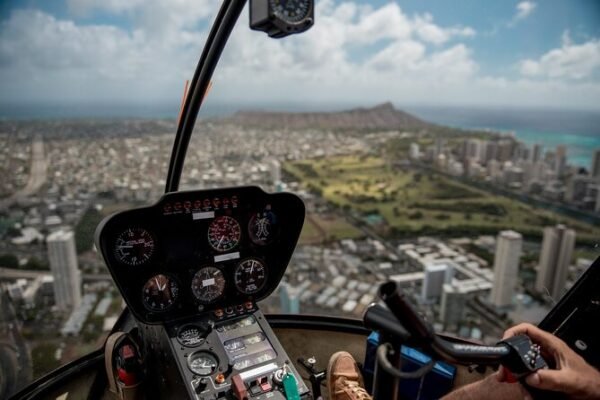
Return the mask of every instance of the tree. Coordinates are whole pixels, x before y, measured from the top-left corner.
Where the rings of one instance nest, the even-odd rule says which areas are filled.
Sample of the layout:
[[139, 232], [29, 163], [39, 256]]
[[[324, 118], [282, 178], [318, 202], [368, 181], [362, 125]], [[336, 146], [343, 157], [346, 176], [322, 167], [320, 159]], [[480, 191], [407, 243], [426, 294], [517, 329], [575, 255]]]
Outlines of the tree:
[[25, 269], [36, 270], [48, 270], [49, 266], [47, 262], [41, 260], [34, 256], [30, 257], [26, 263], [23, 268]]
[[4, 254], [0, 255], [0, 266], [7, 268], [11, 268], [15, 269], [19, 267], [19, 262], [17, 257], [13, 254]]

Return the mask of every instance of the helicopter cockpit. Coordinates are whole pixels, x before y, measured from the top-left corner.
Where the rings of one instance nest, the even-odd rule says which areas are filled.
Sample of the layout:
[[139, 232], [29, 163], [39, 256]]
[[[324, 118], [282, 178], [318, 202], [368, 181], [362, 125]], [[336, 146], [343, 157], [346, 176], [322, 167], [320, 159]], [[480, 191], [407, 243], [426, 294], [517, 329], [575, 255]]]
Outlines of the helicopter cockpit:
[[[105, 218], [96, 230], [95, 243], [127, 307], [114, 328], [105, 348], [59, 369], [22, 390], [15, 398], [92, 398], [170, 398], [203, 400], [226, 399], [326, 399], [322, 389], [326, 377], [324, 363], [335, 350], [346, 349], [360, 360], [375, 400], [400, 398], [408, 393], [416, 398], [439, 398], [454, 388], [479, 380], [501, 364], [519, 380], [540, 369], [551, 367], [552, 360], [545, 360], [536, 344], [523, 334], [488, 346], [436, 334], [392, 280], [379, 287], [379, 304], [370, 304], [361, 321], [334, 317], [262, 314], [259, 302], [273, 293], [280, 284], [300, 236], [305, 217], [304, 201], [292, 193], [268, 193], [255, 186], [179, 191], [179, 183], [190, 138], [220, 56], [247, 1], [225, 0], [214, 22], [182, 108], [165, 187], [165, 194], [152, 205], [122, 211]], [[539, 325], [560, 337], [592, 365], [599, 366], [600, 298], [597, 289], [600, 278], [600, 259], [595, 262]], [[277, 39], [306, 31], [315, 23], [314, 0], [250, 0], [250, 27]], [[128, 359], [134, 363], [115, 372], [114, 352], [119, 352], [120, 362]], [[551, 398], [554, 394], [533, 391], [536, 398]], [[405, 350], [414, 353], [408, 366]], [[401, 352], [398, 344], [407, 345]]]

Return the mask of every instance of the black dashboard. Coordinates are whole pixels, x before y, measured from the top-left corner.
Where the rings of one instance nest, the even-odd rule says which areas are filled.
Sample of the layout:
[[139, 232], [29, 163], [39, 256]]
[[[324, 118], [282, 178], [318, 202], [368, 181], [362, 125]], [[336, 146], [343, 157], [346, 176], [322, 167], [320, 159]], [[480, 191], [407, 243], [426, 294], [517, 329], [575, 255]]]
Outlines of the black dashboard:
[[112, 276], [134, 316], [139, 320], [148, 324], [168, 322], [210, 311], [219, 317], [246, 303], [251, 304], [268, 296], [279, 284], [296, 245], [303, 225], [305, 210], [303, 202], [295, 195], [288, 193], [268, 194], [258, 187], [241, 187], [212, 190], [167, 193], [154, 205], [117, 213], [104, 219], [96, 231], [96, 245], [101, 252]]

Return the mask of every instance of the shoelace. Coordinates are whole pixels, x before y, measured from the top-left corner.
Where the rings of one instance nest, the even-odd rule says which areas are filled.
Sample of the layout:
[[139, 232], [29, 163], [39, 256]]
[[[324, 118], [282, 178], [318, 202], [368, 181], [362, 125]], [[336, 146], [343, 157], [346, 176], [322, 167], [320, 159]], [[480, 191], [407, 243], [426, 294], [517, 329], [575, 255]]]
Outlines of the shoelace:
[[348, 380], [343, 380], [342, 385], [347, 387], [356, 397], [356, 400], [372, 400], [372, 398], [363, 387], [359, 385], [360, 384], [356, 381]]

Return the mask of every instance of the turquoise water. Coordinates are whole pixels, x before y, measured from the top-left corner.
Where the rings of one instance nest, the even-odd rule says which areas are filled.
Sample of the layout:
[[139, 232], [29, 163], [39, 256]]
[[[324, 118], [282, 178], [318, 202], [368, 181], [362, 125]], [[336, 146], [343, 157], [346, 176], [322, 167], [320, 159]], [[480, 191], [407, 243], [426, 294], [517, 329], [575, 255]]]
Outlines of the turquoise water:
[[556, 148], [559, 145], [566, 145], [568, 162], [571, 164], [588, 168], [591, 168], [594, 151], [600, 149], [600, 136], [592, 136], [572, 134], [568, 134], [541, 132], [522, 130], [515, 130], [516, 137], [528, 145], [539, 143], [543, 145], [545, 151]]
[[596, 111], [519, 109], [487, 109], [448, 107], [408, 107], [409, 111], [426, 120], [444, 125], [467, 129], [485, 129], [504, 132], [514, 132], [517, 138], [528, 145], [541, 144], [545, 151], [553, 150], [559, 145], [566, 145], [568, 162], [573, 165], [590, 168], [593, 157], [594, 151], [600, 149], [600, 112]]

